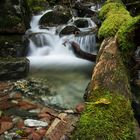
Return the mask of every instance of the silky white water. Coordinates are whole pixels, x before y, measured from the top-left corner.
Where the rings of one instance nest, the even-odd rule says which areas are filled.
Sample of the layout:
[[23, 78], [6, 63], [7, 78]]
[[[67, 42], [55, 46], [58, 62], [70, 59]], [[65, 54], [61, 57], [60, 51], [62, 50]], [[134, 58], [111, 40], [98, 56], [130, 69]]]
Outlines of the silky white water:
[[[82, 98], [87, 85], [90, 79], [93, 65], [93, 62], [92, 62], [82, 59], [76, 57], [71, 48], [69, 41], [74, 41], [78, 43], [80, 45], [81, 49], [87, 52], [92, 53], [96, 53], [96, 47], [95, 49], [96, 42], [95, 35], [88, 35], [80, 37], [75, 37], [74, 35], [59, 37], [59, 36], [56, 32], [56, 27], [49, 27], [46, 29], [40, 29], [39, 22], [40, 18], [46, 13], [49, 11], [47, 11], [42, 13], [42, 14], [37, 16], [33, 16], [32, 20], [31, 21], [31, 29], [30, 29], [25, 33], [29, 34], [29, 47], [28, 58], [30, 61], [31, 66], [30, 77], [47, 80], [52, 86], [51, 86], [57, 95], [42, 97], [43, 102], [48, 105], [53, 105], [66, 108], [72, 108], [78, 104], [79, 102], [83, 102], [83, 98]], [[90, 28], [94, 25], [90, 24]], [[64, 42], [68, 42], [65, 44], [64, 46]]]

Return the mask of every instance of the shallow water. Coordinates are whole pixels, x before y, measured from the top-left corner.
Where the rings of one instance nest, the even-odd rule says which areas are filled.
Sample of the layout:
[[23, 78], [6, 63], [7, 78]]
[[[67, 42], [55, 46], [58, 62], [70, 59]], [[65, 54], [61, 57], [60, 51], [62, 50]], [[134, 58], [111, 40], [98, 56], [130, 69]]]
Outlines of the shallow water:
[[70, 109], [71, 108], [75, 108], [75, 107], [78, 103], [83, 102], [83, 96], [86, 88], [90, 80], [92, 71], [93, 63], [92, 63], [88, 61], [77, 58], [75, 58], [74, 62], [68, 61], [68, 57], [67, 59], [67, 63], [64, 64], [64, 63], [57, 59], [57, 61], [59, 61], [59, 63], [56, 63], [56, 60], [54, 60], [55, 63], [52, 62], [52, 58], [49, 66], [47, 59], [48, 58], [43, 58], [41, 57], [39, 62], [39, 57], [37, 62], [41, 64], [34, 63], [34, 60], [36, 63], [36, 58], [30, 57], [31, 67], [30, 73], [29, 77], [32, 78], [46, 82], [46, 84], [49, 84], [49, 88], [50, 86], [52, 92], [52, 96], [48, 95], [42, 96], [42, 99], [46, 105], [57, 106], [57, 107]]

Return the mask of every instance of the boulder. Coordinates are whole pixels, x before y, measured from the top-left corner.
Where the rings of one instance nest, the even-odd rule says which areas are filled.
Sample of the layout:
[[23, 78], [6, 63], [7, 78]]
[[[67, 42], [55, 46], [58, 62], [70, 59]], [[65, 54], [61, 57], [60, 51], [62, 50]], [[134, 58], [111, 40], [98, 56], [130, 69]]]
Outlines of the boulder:
[[70, 12], [67, 10], [53, 10], [55, 11], [46, 12], [48, 13], [44, 14], [40, 20], [39, 24], [42, 26], [54, 26], [61, 25], [65, 24], [70, 20], [71, 16]]
[[85, 19], [78, 19], [74, 21], [74, 24], [79, 28], [84, 28], [89, 26], [88, 23], [89, 22]]
[[0, 61], [0, 80], [6, 80], [15, 79], [22, 78], [26, 76], [27, 76], [27, 75], [29, 71], [29, 60], [25, 58], [15, 58], [11, 57], [3, 58], [1, 56]]
[[24, 56], [26, 55], [27, 47], [28, 46], [24, 46], [22, 43], [22, 36], [20, 35], [8, 35], [10, 36], [6, 35], [1, 35], [0, 38], [0, 56], [3, 57], [11, 56], [15, 57], [19, 57]]
[[76, 32], [80, 32], [80, 30], [76, 27], [72, 25], [68, 25], [66, 26], [61, 30], [59, 34], [60, 36], [65, 35], [75, 34]]

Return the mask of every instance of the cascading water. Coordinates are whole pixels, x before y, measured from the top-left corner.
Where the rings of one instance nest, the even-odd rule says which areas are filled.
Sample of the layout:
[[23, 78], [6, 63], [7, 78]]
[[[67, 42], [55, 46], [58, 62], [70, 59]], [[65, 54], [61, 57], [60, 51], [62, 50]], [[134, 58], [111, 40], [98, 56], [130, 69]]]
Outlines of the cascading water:
[[[64, 46], [64, 42], [67, 41], [73, 41], [77, 42], [84, 51], [91, 53], [95, 53], [96, 49], [95, 48], [96, 41], [95, 39], [95, 35], [78, 36], [72, 35], [60, 37], [56, 32], [56, 27], [47, 27], [47, 29], [40, 29], [39, 25], [39, 21], [42, 16], [46, 13], [49, 11], [47, 11], [41, 14], [42, 15], [33, 16], [31, 23], [31, 29], [30, 29], [25, 33], [28, 34], [29, 44], [29, 50], [28, 57], [30, 61], [31, 65], [31, 71], [30, 76], [33, 77], [42, 78], [46, 79], [52, 83], [53, 84], [53, 88], [57, 90], [53, 91], [58, 93], [54, 96], [48, 97], [42, 97], [42, 99], [45, 103], [50, 104], [54, 104], [63, 107], [74, 107], [77, 103], [83, 101], [82, 96], [87, 85], [90, 77], [89, 74], [85, 74], [85, 73], [89, 73], [91, 72], [93, 63], [83, 59], [78, 58], [74, 55], [72, 51], [69, 43], [66, 43], [66, 46]], [[92, 27], [93, 27], [93, 23], [90, 23], [88, 29]], [[86, 27], [83, 31], [83, 32], [87, 30]]]

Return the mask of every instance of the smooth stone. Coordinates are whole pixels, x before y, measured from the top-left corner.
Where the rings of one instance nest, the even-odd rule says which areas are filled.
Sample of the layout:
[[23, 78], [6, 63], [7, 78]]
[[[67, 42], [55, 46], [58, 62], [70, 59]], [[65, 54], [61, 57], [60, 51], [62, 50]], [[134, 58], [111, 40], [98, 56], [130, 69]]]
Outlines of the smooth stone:
[[47, 127], [48, 125], [48, 123], [46, 122], [36, 120], [30, 119], [26, 119], [24, 122], [25, 126], [32, 127]]

